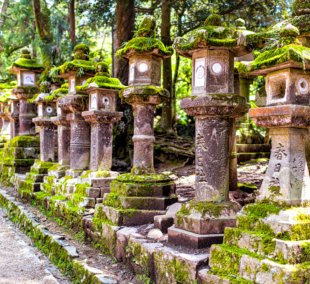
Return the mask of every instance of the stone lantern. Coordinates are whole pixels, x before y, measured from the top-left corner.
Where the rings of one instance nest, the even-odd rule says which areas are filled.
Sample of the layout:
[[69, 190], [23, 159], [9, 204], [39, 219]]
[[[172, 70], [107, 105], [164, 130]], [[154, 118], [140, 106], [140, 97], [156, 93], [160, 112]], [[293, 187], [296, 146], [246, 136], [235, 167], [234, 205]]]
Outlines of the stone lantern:
[[270, 133], [272, 137], [272, 150], [267, 171], [255, 203], [244, 206], [238, 216], [238, 228], [226, 228], [223, 245], [212, 245], [210, 250], [209, 269], [199, 275], [199, 283], [230, 283], [231, 276], [236, 275], [233, 280], [237, 283], [307, 283], [309, 278], [307, 253], [302, 245], [309, 241], [309, 218], [310, 180], [305, 155], [305, 141], [310, 123], [310, 109], [309, 105], [310, 95], [310, 49], [299, 45], [295, 38], [298, 34], [298, 29], [289, 24], [280, 31], [278, 44], [269, 49], [256, 58], [254, 62], [243, 66], [251, 75], [260, 76], [266, 76], [266, 106], [250, 109], [249, 115], [257, 126], [270, 128]]
[[15, 97], [12, 95], [11, 95], [8, 100], [9, 110], [8, 117], [10, 120], [10, 135], [11, 139], [19, 135], [20, 122], [19, 121], [19, 100]]
[[[173, 53], [172, 49], [166, 48], [160, 41], [155, 38], [155, 20], [151, 17], [146, 17], [142, 22], [137, 33], [137, 37], [128, 42], [123, 49], [119, 50], [116, 55], [119, 58], [124, 58], [129, 60], [129, 86], [121, 91], [120, 96], [127, 103], [132, 105], [135, 113], [134, 118], [134, 137], [133, 135], [134, 149], [133, 166], [131, 174], [124, 174], [117, 177], [115, 181], [111, 183], [111, 193], [104, 195], [103, 206], [96, 207], [96, 214], [103, 215], [114, 223], [120, 225], [137, 225], [146, 224], [154, 221], [154, 216], [165, 214], [165, 208], [178, 200], [171, 196], [175, 191], [175, 184], [166, 175], [156, 175], [154, 170], [153, 161], [153, 144], [155, 139], [153, 125], [155, 106], [165, 101], [169, 95], [168, 91], [160, 87], [161, 71], [161, 59], [170, 57]], [[116, 202], [112, 201], [116, 198]]]
[[293, 17], [291, 19], [291, 24], [295, 26], [299, 29], [300, 33], [297, 37], [301, 44], [306, 47], [310, 47], [310, 33], [309, 29], [310, 13], [310, 4], [309, 0], [296, 0], [293, 2], [292, 9], [292, 13]]
[[[95, 62], [89, 61], [89, 47], [84, 44], [79, 44], [74, 47], [75, 56], [74, 54], [75, 60], [68, 62], [57, 68], [59, 72], [59, 78], [67, 79], [69, 83], [68, 95], [58, 99], [58, 117], [66, 116], [66, 120], [70, 122], [70, 130], [71, 134], [70, 141], [70, 170], [67, 174], [76, 177], [89, 168], [90, 154], [90, 127], [81, 114], [84, 111], [88, 110], [88, 97], [83, 90], [77, 88], [86, 84], [86, 80], [95, 74]], [[60, 141], [60, 147], [65, 144]]]
[[[250, 110], [250, 116], [257, 126], [270, 128], [270, 134], [272, 138], [272, 150], [268, 167], [258, 198], [260, 200], [274, 196], [276, 191], [276, 199], [292, 204], [298, 204], [310, 200], [310, 183], [307, 163], [305, 157], [305, 139], [308, 133], [310, 110], [309, 106], [310, 90], [310, 59], [309, 55], [310, 49], [298, 45], [294, 39], [300, 34], [297, 28], [289, 24], [281, 30], [279, 34], [281, 38], [280, 42], [283, 42], [277, 52], [285, 61], [281, 60], [274, 62], [272, 50], [261, 55], [248, 67], [251, 75], [266, 75], [266, 106]], [[262, 68], [260, 64], [260, 57], [266, 56], [266, 67]], [[270, 57], [270, 64], [268, 61], [268, 54]]]
[[196, 117], [196, 149], [195, 178], [196, 192], [195, 199], [187, 203], [176, 213], [175, 226], [168, 228], [169, 242], [186, 246], [197, 248], [208, 246], [213, 243], [220, 243], [223, 239], [224, 227], [236, 226], [236, 214], [239, 209], [237, 205], [229, 202], [229, 135], [235, 128], [235, 118], [240, 117], [247, 112], [248, 106], [245, 98], [234, 93], [234, 58], [250, 53], [253, 49], [240, 39], [246, 37], [240, 32], [231, 27], [223, 27], [220, 16], [212, 15], [207, 18], [204, 27], [192, 32], [186, 42], [183, 38], [175, 38], [174, 46], [178, 54], [193, 59], [192, 70], [192, 94], [182, 99], [180, 105], [189, 115]]
[[99, 62], [96, 66], [96, 76], [88, 81], [91, 81], [86, 85], [88, 86], [86, 90], [89, 94], [89, 110], [81, 113], [85, 120], [91, 124], [91, 147], [90, 166], [90, 170], [95, 171], [110, 171], [112, 166], [113, 128], [113, 123], [118, 122], [123, 115], [121, 112], [116, 112], [116, 96], [123, 87], [118, 79], [108, 77], [110, 77], [107, 64], [103, 62]]
[[57, 115], [56, 105], [56, 101], [54, 99], [50, 100], [46, 99], [50, 97], [50, 86], [51, 86], [50, 82], [42, 81], [40, 87], [41, 93], [36, 96], [32, 101], [32, 102], [37, 104], [38, 117], [34, 118], [33, 121], [36, 126], [40, 127], [40, 161], [45, 162], [55, 162], [55, 134], [56, 126], [50, 118]]
[[33, 118], [36, 117], [36, 107], [34, 104], [30, 104], [26, 101], [31, 98], [40, 91], [36, 85], [37, 79], [37, 74], [41, 73], [44, 69], [42, 65], [37, 63], [36, 59], [31, 59], [30, 51], [25, 49], [24, 48], [20, 59], [16, 60], [8, 70], [9, 74], [17, 74], [17, 87], [13, 89], [12, 94], [16, 96], [19, 100], [19, 112], [20, 130], [19, 135], [24, 136], [31, 135], [35, 135], [35, 127], [32, 121]]

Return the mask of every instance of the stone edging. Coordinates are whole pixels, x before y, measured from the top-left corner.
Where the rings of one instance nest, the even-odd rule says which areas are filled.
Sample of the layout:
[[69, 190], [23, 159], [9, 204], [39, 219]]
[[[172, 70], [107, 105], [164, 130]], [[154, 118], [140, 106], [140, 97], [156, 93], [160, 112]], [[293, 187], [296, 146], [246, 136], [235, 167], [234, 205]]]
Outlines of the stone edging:
[[10, 219], [32, 239], [37, 247], [48, 256], [51, 261], [58, 267], [63, 274], [71, 274], [74, 280], [76, 280], [80, 283], [87, 283], [100, 284], [105, 283], [118, 284], [117, 280], [111, 278], [106, 274], [104, 274], [101, 270], [88, 266], [85, 262], [77, 260], [78, 256], [76, 248], [61, 240], [61, 236], [51, 234], [44, 225], [40, 225], [35, 219], [33, 215], [26, 210], [20, 202], [15, 201], [15, 198], [10, 196], [4, 190], [0, 190], [0, 206], [4, 208]]

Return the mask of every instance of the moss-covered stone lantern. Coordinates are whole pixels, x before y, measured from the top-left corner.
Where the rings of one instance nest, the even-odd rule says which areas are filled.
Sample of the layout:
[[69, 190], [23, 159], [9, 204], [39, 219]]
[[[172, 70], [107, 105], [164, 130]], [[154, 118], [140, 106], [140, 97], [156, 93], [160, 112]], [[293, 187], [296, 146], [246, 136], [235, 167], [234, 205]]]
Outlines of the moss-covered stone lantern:
[[113, 123], [117, 123], [123, 115], [121, 112], [116, 112], [116, 96], [123, 87], [118, 79], [114, 78], [110, 78], [110, 74], [108, 69], [108, 65], [104, 62], [99, 62], [96, 66], [96, 73], [95, 77], [88, 79], [85, 86], [83, 86], [89, 94], [89, 110], [81, 113], [85, 120], [91, 124], [91, 147], [90, 170], [95, 171], [110, 171], [112, 166], [113, 127]]
[[40, 84], [40, 89], [41, 93], [35, 95], [33, 99], [28, 100], [28, 102], [37, 104], [37, 109], [38, 117], [34, 118], [33, 121], [36, 126], [40, 127], [40, 162], [55, 162], [55, 134], [56, 126], [50, 118], [57, 115], [56, 102], [55, 97], [50, 95], [51, 87], [51, 83], [47, 81], [42, 81]]
[[135, 113], [134, 118], [134, 137], [133, 135], [134, 149], [133, 166], [131, 174], [124, 174], [119, 176], [111, 184], [111, 192], [104, 196], [103, 205], [96, 208], [96, 215], [110, 220], [112, 223], [120, 225], [135, 225], [146, 224], [154, 221], [154, 216], [165, 214], [166, 206], [177, 201], [177, 199], [170, 196], [175, 193], [175, 186], [171, 179], [165, 175], [156, 175], [154, 170], [153, 161], [153, 144], [155, 139], [153, 125], [155, 106], [165, 101], [169, 95], [168, 91], [160, 87], [161, 69], [161, 63], [162, 59], [172, 56], [173, 50], [165, 47], [161, 41], [155, 38], [155, 20], [151, 17], [146, 17], [140, 25], [137, 33], [137, 37], [131, 40], [121, 49], [115, 54], [119, 58], [124, 58], [129, 60], [129, 87], [123, 89], [120, 93], [121, 98], [127, 103], [132, 105]]
[[299, 245], [309, 242], [309, 221], [310, 213], [309, 209], [310, 187], [309, 175], [305, 155], [305, 138], [308, 133], [310, 110], [309, 105], [310, 93], [310, 63], [309, 48], [296, 44], [293, 32], [295, 28], [287, 25], [280, 33], [280, 39], [283, 43], [266, 51], [256, 58], [253, 63], [248, 64], [248, 71], [250, 75], [266, 75], [268, 80], [266, 81], [267, 103], [265, 107], [254, 108], [250, 109], [250, 116], [257, 126], [269, 127], [272, 138], [272, 151], [267, 171], [255, 203], [244, 206], [238, 216], [238, 228], [229, 228], [225, 229], [224, 243], [220, 245], [212, 245], [210, 252], [209, 264], [210, 269], [203, 277], [203, 283], [230, 283], [231, 275], [238, 275], [233, 279], [240, 283], [307, 283], [309, 277], [307, 255]]
[[190, 115], [196, 117], [196, 150], [195, 177], [196, 192], [194, 200], [182, 206], [176, 215], [175, 226], [168, 228], [169, 242], [191, 247], [199, 248], [222, 242], [224, 227], [236, 226], [236, 214], [239, 209], [237, 205], [229, 202], [228, 196], [229, 192], [229, 136], [235, 129], [235, 118], [240, 117], [247, 112], [248, 108], [246, 99], [234, 93], [234, 58], [253, 52], [251, 48], [245, 41], [245, 36], [243, 32], [232, 27], [223, 27], [220, 15], [211, 15], [206, 20], [203, 27], [193, 31], [189, 36], [187, 41], [179, 37], [175, 39], [174, 46], [178, 54], [193, 59], [192, 70], [192, 94], [181, 98], [180, 106]]
[[[90, 154], [90, 129], [89, 125], [82, 116], [81, 113], [88, 109], [88, 95], [82, 90], [78, 90], [78, 86], [85, 85], [87, 79], [95, 75], [95, 66], [96, 62], [89, 61], [89, 47], [84, 44], [79, 44], [74, 47], [75, 58], [72, 62], [68, 62], [57, 68], [59, 74], [58, 78], [63, 78], [68, 80], [68, 95], [58, 99], [58, 117], [66, 115], [66, 120], [70, 121], [70, 172], [67, 173], [72, 176], [77, 176], [81, 174], [83, 170], [87, 170], [89, 168]], [[59, 146], [62, 147], [63, 143]]]
[[298, 29], [290, 24], [289, 24], [280, 31], [281, 40], [284, 44], [263, 53], [252, 63], [247, 66], [250, 74], [266, 76], [266, 107], [251, 109], [250, 116], [257, 126], [270, 128], [270, 134], [272, 137], [272, 150], [268, 168], [262, 185], [258, 199], [273, 198], [292, 204], [297, 204], [310, 201], [310, 185], [309, 174], [305, 156], [305, 138], [308, 132], [310, 110], [309, 106], [310, 88], [310, 49], [299, 45], [295, 40], [299, 33]]
[[19, 100], [19, 111], [20, 131], [19, 135], [23, 136], [26, 135], [35, 135], [35, 126], [32, 121], [33, 118], [36, 117], [36, 108], [35, 104], [30, 104], [26, 101], [31, 98], [40, 91], [36, 85], [37, 79], [37, 74], [41, 73], [45, 69], [41, 64], [37, 63], [36, 59], [31, 59], [30, 51], [26, 49], [22, 50], [21, 58], [17, 59], [7, 71], [11, 74], [17, 74], [17, 87], [13, 89], [12, 94], [16, 96]]

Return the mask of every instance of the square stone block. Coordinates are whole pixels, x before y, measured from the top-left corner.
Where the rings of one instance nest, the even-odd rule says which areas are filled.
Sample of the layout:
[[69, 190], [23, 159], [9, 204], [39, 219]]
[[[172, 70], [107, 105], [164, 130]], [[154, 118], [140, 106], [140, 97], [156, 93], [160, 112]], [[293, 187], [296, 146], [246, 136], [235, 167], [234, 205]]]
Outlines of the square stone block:
[[168, 232], [168, 228], [172, 226], [174, 222], [174, 218], [166, 215], [159, 215], [154, 217], [154, 228], [160, 229], [164, 234]]
[[223, 240], [224, 234], [198, 234], [183, 230], [176, 228], [173, 226], [169, 228], [168, 229], [168, 242], [172, 243], [176, 245], [181, 245], [187, 247], [198, 249], [202, 248], [209, 247], [214, 244], [222, 244]]

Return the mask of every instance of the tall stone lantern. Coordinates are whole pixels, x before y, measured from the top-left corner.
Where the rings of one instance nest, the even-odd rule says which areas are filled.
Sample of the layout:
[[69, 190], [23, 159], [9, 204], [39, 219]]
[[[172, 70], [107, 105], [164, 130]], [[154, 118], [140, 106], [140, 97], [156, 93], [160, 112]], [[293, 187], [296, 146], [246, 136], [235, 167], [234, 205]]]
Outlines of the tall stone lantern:
[[248, 106], [245, 98], [234, 93], [234, 58], [250, 53], [252, 49], [240, 38], [245, 38], [241, 31], [236, 31], [233, 27], [223, 27], [220, 16], [212, 15], [207, 18], [203, 27], [192, 32], [186, 42], [183, 38], [176, 38], [174, 45], [177, 52], [184, 57], [192, 58], [192, 94], [182, 98], [180, 105], [189, 115], [196, 117], [196, 133], [195, 182], [196, 190], [195, 199], [187, 203], [176, 213], [175, 226], [168, 228], [169, 242], [186, 246], [197, 248], [208, 246], [213, 243], [220, 243], [223, 239], [224, 227], [236, 226], [236, 214], [239, 209], [237, 205], [229, 202], [229, 135], [235, 129], [234, 122], [235, 118], [240, 117], [247, 112]]
[[[50, 96], [50, 90], [51, 84], [47, 81], [43, 81], [40, 85], [40, 89], [41, 93], [36, 96], [31, 102], [36, 103], [37, 107], [38, 117], [34, 118], [33, 121], [35, 125], [40, 127], [40, 161], [45, 162], [55, 162], [55, 134], [56, 126], [50, 118], [57, 115], [56, 105], [56, 101], [53, 96]], [[53, 100], [49, 100], [50, 97]]]
[[81, 90], [77, 91], [77, 87], [86, 84], [86, 80], [95, 74], [95, 62], [89, 61], [89, 47], [84, 44], [79, 44], [74, 47], [75, 56], [74, 54], [75, 60], [68, 62], [57, 68], [59, 74], [59, 78], [67, 79], [69, 84], [68, 95], [58, 99], [58, 106], [62, 112], [57, 115], [62, 116], [66, 115], [66, 120], [70, 122], [70, 129], [71, 133], [70, 142], [70, 170], [68, 174], [73, 176], [77, 176], [89, 168], [90, 154], [90, 127], [81, 114], [84, 111], [88, 110], [88, 96]]
[[96, 66], [96, 70], [97, 72], [94, 78], [88, 79], [85, 87], [87, 92], [89, 95], [89, 110], [81, 113], [85, 120], [91, 124], [91, 145], [90, 166], [90, 170], [95, 171], [110, 171], [112, 166], [113, 135], [113, 123], [118, 122], [123, 115], [121, 112], [116, 112], [116, 96], [123, 87], [118, 79], [110, 78], [110, 74], [108, 69], [108, 65], [104, 62], [99, 62]]
[[[250, 110], [250, 116], [257, 126], [270, 128], [270, 134], [272, 138], [272, 150], [268, 168], [262, 185], [259, 192], [258, 200], [269, 199], [273, 199], [291, 204], [298, 204], [310, 201], [310, 184], [308, 168], [305, 157], [305, 140], [308, 132], [310, 112], [309, 104], [310, 92], [310, 49], [299, 45], [295, 38], [299, 35], [298, 29], [290, 24], [281, 30], [279, 34], [281, 37], [277, 52], [279, 60], [274, 60], [274, 50], [267, 51], [258, 57], [253, 64], [247, 65], [251, 75], [266, 75], [266, 106]], [[262, 57], [265, 63], [261, 64]]]
[[119, 50], [116, 55], [119, 58], [124, 58], [129, 60], [129, 86], [121, 91], [120, 95], [124, 101], [133, 106], [134, 112], [134, 137], [133, 135], [134, 149], [133, 166], [131, 174], [124, 174], [117, 177], [115, 181], [111, 183], [111, 192], [104, 196], [103, 206], [98, 206], [96, 212], [118, 225], [137, 225], [146, 224], [154, 221], [154, 216], [165, 214], [165, 208], [178, 200], [171, 196], [175, 191], [175, 186], [168, 176], [155, 174], [153, 163], [153, 144], [155, 139], [153, 125], [155, 106], [165, 101], [169, 95], [169, 92], [161, 87], [161, 65], [162, 59], [172, 56], [173, 50], [165, 47], [162, 42], [155, 38], [155, 20], [151, 17], [146, 17], [142, 22], [137, 33], [137, 37], [128, 42], [123, 49]]
[[13, 74], [17, 74], [17, 87], [13, 89], [12, 94], [16, 96], [19, 100], [19, 116], [20, 126], [19, 135], [23, 136], [28, 135], [35, 135], [35, 126], [32, 120], [36, 115], [36, 108], [35, 104], [28, 103], [27, 100], [32, 98], [35, 94], [39, 92], [39, 88], [36, 86], [37, 78], [37, 74], [41, 73], [45, 69], [41, 64], [37, 63], [36, 59], [31, 59], [30, 51], [25, 49], [24, 49], [20, 58], [14, 62], [10, 68], [8, 68], [8, 73]]

